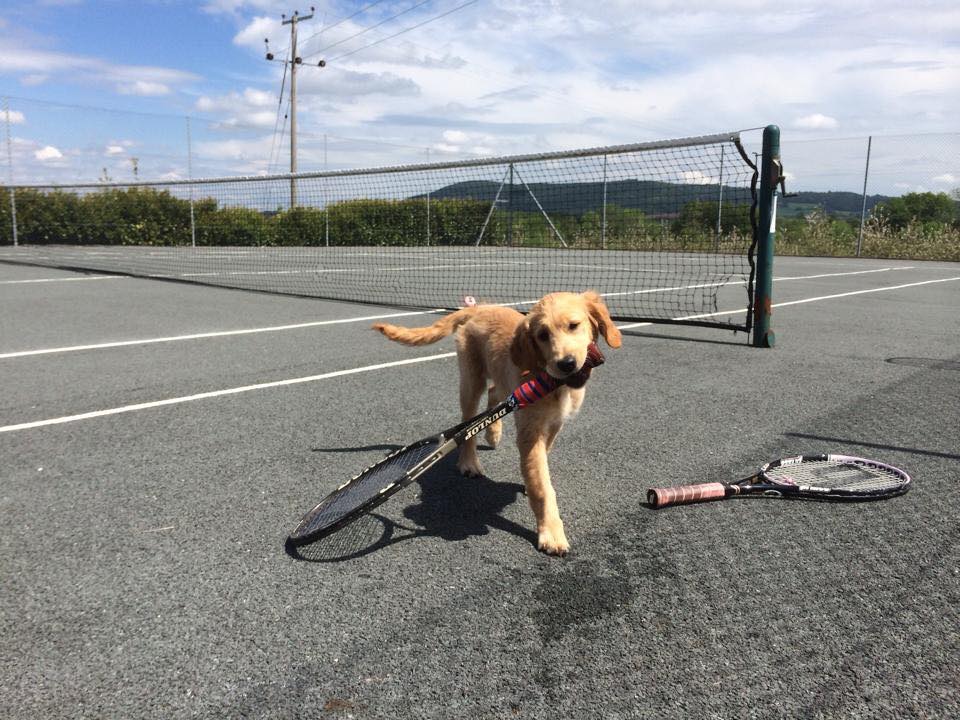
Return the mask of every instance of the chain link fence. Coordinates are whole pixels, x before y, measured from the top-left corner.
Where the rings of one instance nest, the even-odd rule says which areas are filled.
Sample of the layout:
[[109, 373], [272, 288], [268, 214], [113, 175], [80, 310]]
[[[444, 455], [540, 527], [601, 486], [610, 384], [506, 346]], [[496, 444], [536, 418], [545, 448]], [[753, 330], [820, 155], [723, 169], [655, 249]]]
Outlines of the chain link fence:
[[788, 195], [780, 200], [777, 232], [777, 254], [904, 258], [960, 261], [960, 133], [930, 134], [877, 136], [824, 140], [782, 140], [781, 145]]
[[[960, 260], [960, 133], [866, 136], [837, 139], [794, 140], [787, 129], [782, 135], [781, 146], [789, 196], [779, 199], [777, 254]], [[65, 186], [86, 183], [127, 183], [141, 181], [178, 181], [232, 175], [258, 175], [283, 172], [289, 167], [288, 144], [281, 115], [263, 98], [247, 98], [251, 103], [261, 102], [263, 111], [246, 117], [245, 123], [228, 115], [225, 121], [127, 112], [6, 97], [0, 111], [6, 142], [6, 185], [42, 184]], [[378, 139], [349, 138], [304, 127], [298, 132], [300, 169], [306, 171], [408, 165], [530, 151], [526, 148], [482, 148], [465, 145], [455, 133], [430, 147]], [[12, 207], [1, 209], [0, 243], [13, 243], [16, 233]]]

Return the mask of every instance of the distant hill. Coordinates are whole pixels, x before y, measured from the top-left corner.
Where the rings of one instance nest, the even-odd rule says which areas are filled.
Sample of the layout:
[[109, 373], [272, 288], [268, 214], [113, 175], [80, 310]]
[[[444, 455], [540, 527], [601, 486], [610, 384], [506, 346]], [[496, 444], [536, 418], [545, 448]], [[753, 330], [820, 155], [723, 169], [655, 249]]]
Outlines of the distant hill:
[[[720, 189], [715, 185], [691, 184], [675, 184], [656, 181], [626, 180], [606, 183], [606, 204], [642, 211], [651, 217], [673, 217], [681, 206], [693, 201], [717, 201]], [[529, 190], [521, 183], [515, 180], [512, 190], [512, 205], [515, 210], [523, 212], [539, 212], [534, 197], [548, 214], [570, 214], [580, 216], [591, 211], [600, 211], [603, 204], [604, 183], [600, 182], [550, 183], [530, 183]], [[780, 198], [779, 211], [784, 217], [803, 216], [818, 207], [831, 216], [859, 216], [863, 197], [855, 192], [830, 191], [825, 192], [801, 192], [796, 197]], [[471, 199], [492, 203], [501, 185], [494, 181], [465, 181], [446, 186], [431, 193], [431, 199]], [[749, 203], [749, 191], [744, 188], [724, 186], [723, 193], [724, 202]], [[499, 202], [501, 209], [506, 209], [511, 201], [511, 187], [505, 184], [500, 192]], [[868, 195], [866, 207], [868, 212], [878, 204], [891, 198], [883, 195]]]
[[[506, 183], [502, 189], [500, 183], [493, 181], [467, 181], [449, 185], [431, 193], [431, 198], [446, 199], [469, 199], [493, 202], [500, 190], [499, 204], [505, 210], [510, 202], [515, 210], [523, 212], [538, 212], [537, 201], [548, 214], [569, 214], [579, 216], [591, 211], [601, 211], [604, 200], [604, 182], [532, 183], [526, 186], [516, 180], [512, 187]], [[639, 210], [650, 216], [674, 216], [685, 203], [700, 200], [717, 201], [720, 189], [715, 185], [691, 184], [674, 184], [655, 181], [625, 180], [606, 183], [606, 205]], [[725, 202], [746, 202], [750, 192], [745, 189], [724, 186], [723, 193]]]
[[[802, 216], [817, 208], [822, 209], [827, 215], [842, 217], [859, 217], [863, 203], [863, 197], [860, 193], [840, 191], [812, 192], [803, 191], [794, 197], [780, 198], [778, 212], [784, 216], [791, 217]], [[877, 204], [890, 200], [890, 196], [880, 195], [868, 195], [866, 199], [866, 209], [869, 214]]]

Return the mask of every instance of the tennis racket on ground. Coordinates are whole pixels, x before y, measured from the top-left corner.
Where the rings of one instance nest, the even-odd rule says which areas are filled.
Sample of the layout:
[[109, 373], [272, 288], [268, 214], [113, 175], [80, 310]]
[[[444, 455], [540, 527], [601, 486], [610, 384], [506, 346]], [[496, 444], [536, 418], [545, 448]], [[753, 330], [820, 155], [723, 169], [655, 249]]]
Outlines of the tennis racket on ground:
[[743, 495], [810, 498], [830, 500], [870, 500], [887, 498], [908, 492], [911, 482], [910, 476], [902, 470], [874, 460], [842, 455], [807, 455], [781, 459], [764, 465], [756, 474], [733, 483], [716, 482], [674, 487], [649, 489], [647, 495], [648, 503], [654, 508], [722, 499]]
[[605, 361], [597, 345], [591, 343], [586, 362], [581, 370], [562, 380], [557, 380], [545, 372], [540, 373], [520, 386], [505, 400], [487, 411], [442, 432], [409, 445], [393, 453], [337, 488], [306, 514], [287, 540], [288, 549], [314, 542], [340, 529], [376, 507], [418, 478], [457, 447], [512, 411], [531, 405], [563, 384], [581, 388], [588, 378], [591, 370]]

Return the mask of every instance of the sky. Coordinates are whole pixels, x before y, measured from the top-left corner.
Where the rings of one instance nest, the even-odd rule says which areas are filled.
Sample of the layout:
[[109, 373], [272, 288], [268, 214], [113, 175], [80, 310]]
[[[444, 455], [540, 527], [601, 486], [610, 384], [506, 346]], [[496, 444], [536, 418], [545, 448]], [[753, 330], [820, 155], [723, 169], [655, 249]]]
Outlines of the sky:
[[[762, 0], [596, 0], [472, 0], [314, 0], [313, 17], [298, 24], [298, 167], [301, 171], [391, 165], [580, 148], [701, 135], [778, 124], [782, 130], [784, 165], [795, 190], [861, 189], [867, 137], [873, 135], [871, 192], [951, 191], [960, 186], [960, 7], [955, 0], [852, 0], [769, 2]], [[281, 25], [281, 16], [311, 11], [292, 0], [140, 0], [6, 0], [0, 10], [0, 100], [7, 98], [8, 149], [15, 182], [157, 179], [285, 172], [289, 167], [288, 103], [290, 26]], [[266, 61], [264, 37], [277, 59]], [[759, 133], [744, 133], [758, 150]]]

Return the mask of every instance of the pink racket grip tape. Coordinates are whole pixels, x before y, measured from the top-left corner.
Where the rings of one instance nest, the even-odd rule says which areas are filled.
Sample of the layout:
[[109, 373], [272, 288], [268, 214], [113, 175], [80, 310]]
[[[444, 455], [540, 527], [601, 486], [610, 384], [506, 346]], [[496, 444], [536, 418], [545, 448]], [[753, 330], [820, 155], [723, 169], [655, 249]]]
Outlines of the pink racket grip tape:
[[512, 394], [518, 408], [524, 408], [542, 398], [554, 390], [561, 383], [545, 372], [544, 371], [516, 388]]
[[[558, 380], [543, 371], [518, 387], [512, 394], [518, 408], [524, 408], [540, 399], [570, 379]], [[604, 363], [605, 359], [602, 353], [595, 343], [591, 343], [588, 347], [587, 357], [582, 368], [573, 376], [589, 376], [590, 370]]]
[[647, 497], [648, 503], [654, 508], [659, 508], [671, 505], [686, 504], [725, 498], [727, 494], [725, 486], [721, 483], [706, 483], [686, 486], [663, 488], [655, 488], [648, 490]]

